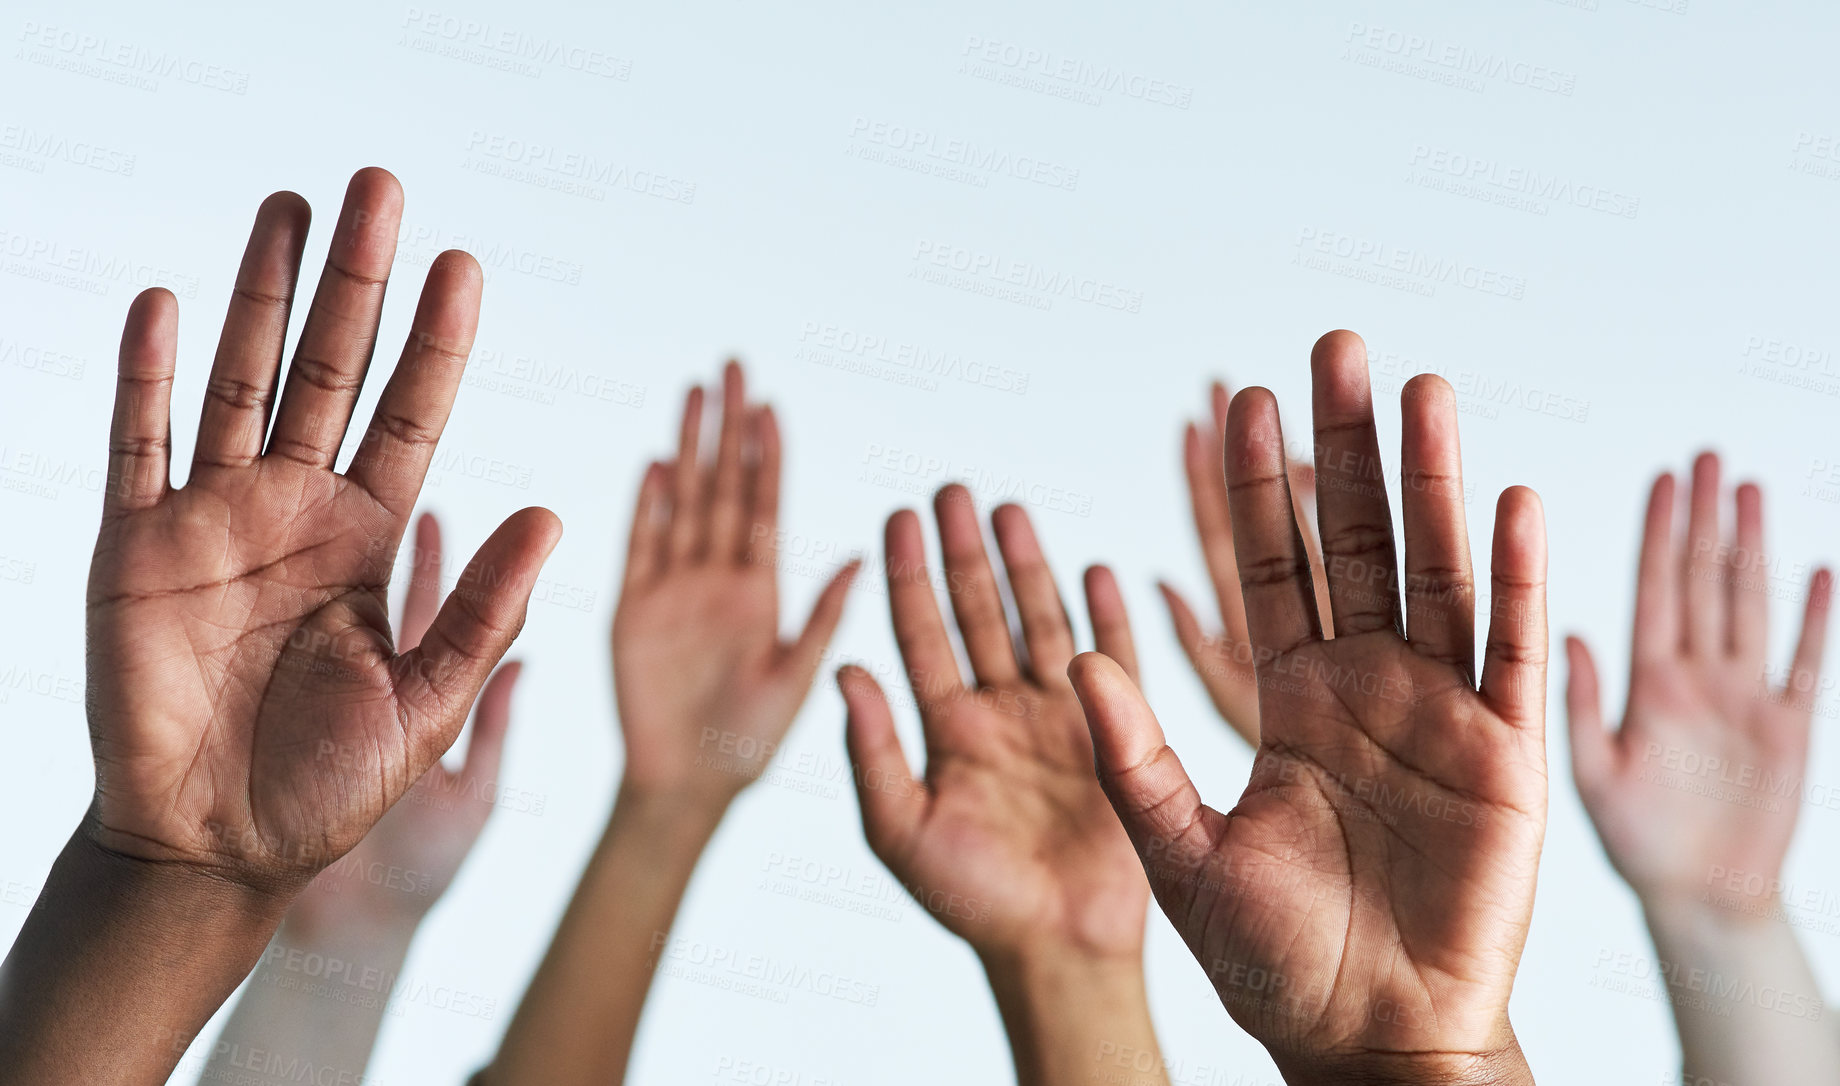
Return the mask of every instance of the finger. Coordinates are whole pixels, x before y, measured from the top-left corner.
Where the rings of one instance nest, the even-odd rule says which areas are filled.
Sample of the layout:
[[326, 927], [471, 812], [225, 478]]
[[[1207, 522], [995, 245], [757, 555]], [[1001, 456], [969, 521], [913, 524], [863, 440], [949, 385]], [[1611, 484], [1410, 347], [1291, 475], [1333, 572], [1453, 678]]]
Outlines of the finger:
[[756, 459], [749, 471], [748, 563], [773, 567], [776, 560], [781, 460], [781, 441], [775, 413], [770, 406], [764, 406], [750, 413], [750, 424], [756, 449]]
[[1166, 604], [1178, 642], [1190, 659], [1199, 669], [1200, 655], [1206, 645], [1206, 636], [1192, 607], [1172, 585], [1158, 581], [1158, 588]]
[[1315, 471], [1313, 465], [1291, 460], [1288, 466], [1288, 474], [1292, 497], [1293, 508], [1309, 561], [1318, 615], [1331, 613], [1330, 599], [1316, 518], [1317, 497]]
[[820, 594], [799, 636], [789, 648], [789, 660], [802, 680], [801, 688], [808, 688], [818, 669], [842, 616], [849, 589], [861, 567], [861, 560], [853, 558], [835, 573]]
[[748, 423], [744, 378], [739, 363], [731, 360], [724, 369], [722, 416], [710, 502], [708, 547], [712, 558], [721, 561], [737, 561], [745, 558], [746, 538], [742, 523], [745, 518], [743, 438]]
[[672, 467], [660, 462], [653, 462], [647, 468], [637, 495], [629, 540], [624, 583], [629, 586], [647, 581], [662, 571], [668, 555], [669, 495]]
[[1568, 665], [1566, 699], [1573, 774], [1580, 793], [1589, 803], [1609, 784], [1614, 763], [1614, 737], [1606, 730], [1602, 714], [1598, 677], [1592, 655], [1583, 641], [1575, 637], [1567, 637], [1566, 642]]
[[1811, 712], [1817, 695], [1833, 591], [1833, 574], [1828, 569], [1818, 569], [1812, 578], [1806, 600], [1800, 635], [1784, 690], [1785, 699], [1791, 699], [1798, 707]]
[[1674, 658], [1679, 653], [1682, 640], [1679, 592], [1679, 555], [1673, 544], [1675, 479], [1671, 474], [1663, 473], [1653, 484], [1645, 514], [1644, 532], [1640, 551], [1632, 649], [1634, 659], [1651, 663]]
[[837, 680], [847, 707], [846, 740], [865, 836], [873, 851], [882, 858], [904, 855], [925, 814], [928, 787], [913, 775], [897, 737], [888, 703], [876, 681], [860, 667], [848, 666], [839, 670]]
[[443, 553], [439, 522], [433, 515], [424, 513], [417, 522], [412, 552], [412, 568], [404, 600], [397, 651], [406, 651], [419, 644], [439, 609]]
[[1213, 851], [1207, 826], [1221, 817], [1206, 807], [1146, 702], [1118, 664], [1099, 653], [1082, 653], [1071, 665], [1069, 675], [1083, 708], [1094, 745], [1097, 778], [1142, 859], [1153, 887], [1161, 892], [1171, 885], [1181, 885], [1179, 877], [1198, 868]]
[[1223, 466], [1224, 437], [1219, 429], [1212, 429], [1204, 436], [1200, 429], [1191, 424], [1184, 434], [1184, 458], [1193, 515], [1205, 562], [1214, 587], [1223, 624], [1229, 636], [1243, 640], [1246, 633], [1246, 618], [1239, 586], [1239, 573], [1234, 551], [1233, 530], [1229, 509], [1226, 477]]
[[118, 359], [118, 372], [109, 443], [108, 477], [103, 498], [105, 517], [132, 512], [157, 504], [169, 491], [170, 427], [170, 395], [176, 364], [178, 308], [175, 297], [162, 287], [140, 292], [128, 308]]
[[1123, 597], [1113, 572], [1103, 565], [1094, 565], [1085, 571], [1083, 585], [1096, 650], [1115, 661], [1135, 684], [1139, 681], [1138, 659]]
[[974, 676], [981, 685], [994, 685], [1015, 680], [1020, 674], [1005, 609], [981, 534], [972, 495], [963, 485], [950, 484], [937, 491], [934, 504], [947, 580], [948, 594]]
[[207, 386], [193, 458], [193, 474], [206, 467], [244, 467], [261, 456], [311, 215], [306, 200], [293, 192], [277, 192], [268, 197], [258, 210], [238, 273]]
[[1731, 656], [1761, 663], [1767, 656], [1769, 581], [1763, 549], [1764, 543], [1762, 497], [1760, 488], [1754, 482], [1739, 485], [1736, 494], [1736, 542], [1723, 567], [1727, 584], [1727, 608], [1730, 620], [1725, 649]]
[[1491, 561], [1491, 614], [1480, 691], [1502, 716], [1524, 728], [1543, 724], [1547, 645], [1545, 590], [1546, 544], [1542, 505], [1536, 492], [1518, 485], [1503, 492], [1497, 506]]
[[1226, 468], [1233, 511], [1233, 531], [1250, 642], [1262, 649], [1283, 653], [1322, 635], [1310, 583], [1309, 564], [1289, 499], [1282, 433], [1275, 399], [1268, 390], [1254, 387], [1241, 391], [1234, 399], [1228, 420]]
[[1703, 453], [1694, 461], [1688, 518], [1685, 578], [1683, 588], [1685, 649], [1697, 655], [1710, 656], [1721, 653], [1725, 642], [1725, 592], [1721, 585], [1720, 464], [1713, 453]]
[[1402, 457], [1403, 521], [1406, 540], [1405, 594], [1408, 641], [1419, 653], [1457, 668], [1471, 687], [1475, 682], [1475, 591], [1464, 507], [1458, 420], [1454, 391], [1442, 377], [1422, 373], [1408, 382], [1402, 393]]
[[403, 351], [382, 392], [366, 431], [346, 475], [399, 517], [406, 518], [415, 503], [457, 395], [474, 340], [484, 276], [475, 258], [460, 250], [442, 252], [431, 265]]
[[327, 470], [333, 467], [372, 356], [387, 282], [395, 251], [402, 208], [402, 191], [394, 176], [375, 167], [358, 171], [351, 180], [330, 245], [328, 257], [287, 375], [267, 452]]
[[681, 424], [671, 509], [672, 519], [669, 535], [671, 559], [676, 561], [693, 559], [706, 536], [705, 511], [701, 497], [703, 470], [699, 460], [701, 418], [704, 410], [704, 394], [701, 386], [695, 386], [687, 393]]
[[1401, 629], [1395, 544], [1375, 423], [1364, 343], [1353, 332], [1339, 331], [1326, 334], [1316, 344], [1311, 356], [1316, 469], [1322, 492], [1318, 515], [1335, 637], [1374, 631]]
[[1170, 613], [1176, 635], [1189, 661], [1225, 720], [1246, 742], [1255, 747], [1258, 743], [1257, 686], [1250, 671], [1235, 671], [1231, 662], [1235, 653], [1245, 653], [1246, 667], [1251, 668], [1250, 645], [1246, 642], [1210, 642], [1205, 636], [1191, 606], [1172, 586], [1160, 582], [1159, 587]]
[[439, 757], [455, 739], [483, 683], [515, 639], [525, 619], [528, 601], [542, 566], [561, 536], [561, 522], [547, 509], [527, 507], [505, 520], [477, 551], [416, 648], [396, 658], [396, 690], [414, 740], [423, 744], [421, 769]]
[[900, 654], [918, 703], [923, 709], [936, 700], [954, 698], [962, 692], [962, 679], [926, 565], [924, 537], [918, 516], [911, 510], [899, 510], [889, 518], [885, 530], [885, 569], [892, 623]]
[[489, 798], [496, 795], [504, 742], [510, 721], [512, 698], [523, 664], [510, 660], [495, 670], [481, 692], [474, 710], [472, 729], [460, 775], [464, 795]]
[[1018, 614], [1031, 675], [1039, 683], [1061, 684], [1075, 649], [1070, 620], [1051, 572], [1026, 512], [1014, 504], [1001, 505], [992, 513], [992, 527], [1009, 580]]

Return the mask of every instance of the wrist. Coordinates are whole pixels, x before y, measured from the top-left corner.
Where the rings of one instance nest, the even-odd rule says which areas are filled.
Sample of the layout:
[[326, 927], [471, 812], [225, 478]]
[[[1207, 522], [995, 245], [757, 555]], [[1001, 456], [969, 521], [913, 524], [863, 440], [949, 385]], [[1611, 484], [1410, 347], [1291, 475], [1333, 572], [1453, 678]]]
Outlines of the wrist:
[[1532, 1086], [1535, 1078], [1506, 1021], [1501, 1026], [1507, 1034], [1504, 1044], [1483, 1052], [1463, 1053], [1457, 1052], [1369, 1053], [1299, 1060], [1274, 1058], [1287, 1086]]
[[718, 797], [686, 789], [667, 789], [623, 778], [616, 794], [604, 841], [618, 837], [635, 838], [678, 854], [687, 849], [693, 853], [701, 850], [725, 816], [733, 795]]
[[1046, 993], [1074, 990], [1141, 990], [1144, 985], [1142, 948], [1105, 953], [1073, 947], [1062, 942], [1043, 940], [1019, 945], [974, 948], [994, 987], [1000, 983], [1007, 988]]
[[1146, 1086], [1168, 1081], [1149, 1011], [1140, 947], [1137, 953], [1097, 954], [1046, 943], [1024, 947], [978, 950], [1008, 1037], [1019, 1083], [1034, 1084], [1104, 1081]]
[[[182, 860], [154, 860], [126, 853], [106, 845], [87, 818], [66, 844], [53, 866], [75, 881], [91, 887], [106, 887], [107, 898], [142, 907], [150, 914], [189, 926], [208, 927], [221, 921], [226, 927], [275, 929], [303, 888], [288, 882], [244, 879], [224, 870]], [[205, 914], [194, 913], [194, 909], [212, 910]]]
[[318, 951], [386, 948], [399, 945], [407, 947], [425, 916], [425, 910], [398, 910], [387, 908], [325, 908], [303, 909], [304, 900], [287, 913], [276, 932], [275, 942], [294, 947]]
[[1762, 892], [1748, 893], [1738, 889], [1723, 891], [1710, 886], [1700, 894], [1657, 894], [1640, 896], [1644, 917], [1652, 933], [1674, 939], [1700, 940], [1740, 937], [1779, 926], [1783, 919], [1779, 895], [1766, 887]]

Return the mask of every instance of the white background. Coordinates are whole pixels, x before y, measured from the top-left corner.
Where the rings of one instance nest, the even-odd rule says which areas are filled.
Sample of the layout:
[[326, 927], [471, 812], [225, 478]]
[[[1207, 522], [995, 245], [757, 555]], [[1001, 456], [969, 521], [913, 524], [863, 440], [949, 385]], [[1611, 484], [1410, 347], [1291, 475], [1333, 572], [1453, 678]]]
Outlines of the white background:
[[[499, 377], [462, 393], [423, 504], [446, 520], [452, 573], [498, 520], [522, 504], [548, 504], [568, 526], [516, 654], [527, 662], [502, 777], [531, 810], [502, 809], [418, 940], [405, 975], [496, 1001], [489, 1020], [413, 1003], [387, 1023], [372, 1070], [383, 1083], [457, 1082], [491, 1053], [600, 829], [620, 763], [604, 643], [631, 501], [644, 459], [669, 451], [682, 390], [735, 352], [779, 410], [786, 433], [787, 625], [802, 618], [822, 571], [857, 549], [875, 559], [885, 513], [968, 476], [987, 499], [1022, 494], [1070, 596], [1086, 562], [1113, 562], [1134, 610], [1151, 698], [1209, 800], [1230, 807], [1250, 763], [1189, 674], [1151, 585], [1159, 574], [1206, 598], [1179, 465], [1179, 430], [1214, 374], [1278, 391], [1294, 442], [1307, 431], [1307, 350], [1320, 332], [1346, 326], [1367, 336], [1383, 401], [1414, 371], [1438, 369], [1462, 388], [1475, 553], [1486, 556], [1494, 494], [1513, 482], [1537, 487], [1550, 517], [1553, 632], [1580, 631], [1599, 649], [1612, 707], [1620, 703], [1640, 502], [1653, 473], [1712, 445], [1764, 486], [1779, 575], [1772, 633], [1782, 662], [1809, 564], [1832, 553], [1840, 511], [1818, 477], [1838, 460], [1834, 245], [1840, 196], [1834, 13], [1824, 5], [1636, 0], [1381, 3], [929, 4], [869, 15], [857, 5], [654, 4], [617, 10], [472, 0], [454, 9], [319, 2], [282, 17], [239, 4], [177, 13], [141, 4], [11, 5], [0, 24], [0, 532], [0, 694], [4, 695], [0, 929], [16, 930], [91, 786], [82, 710], [82, 584], [98, 510], [116, 335], [137, 283], [157, 274], [183, 294], [175, 463], [187, 463], [201, 388], [252, 212], [270, 190], [299, 190], [320, 218], [307, 261], [317, 269], [347, 176], [367, 163], [390, 167], [407, 189], [405, 232], [379, 356], [393, 358], [429, 256], [462, 243], [489, 264], [480, 348], [613, 385], [609, 401]], [[793, 730], [782, 778], [744, 796], [706, 854], [676, 929], [687, 939], [880, 986], [872, 1009], [793, 989], [780, 1004], [668, 979], [654, 990], [635, 1056], [635, 1083], [714, 1082], [727, 1059], [831, 1084], [1007, 1081], [1007, 1049], [973, 955], [911, 906], [894, 923], [760, 890], [776, 853], [873, 876], [841, 755], [841, 703], [826, 679]], [[1604, 989], [1614, 955], [1651, 956], [1633, 899], [1605, 863], [1568, 778], [1558, 667], [1551, 692], [1552, 808], [1538, 908], [1514, 998], [1514, 1023], [1543, 1081], [1660, 1082], [1678, 1060], [1664, 1004]], [[1160, 913], [1151, 916], [1149, 967], [1155, 1015], [1179, 1085], [1275, 1082], [1264, 1053], [1231, 1023]], [[1789, 881], [1832, 896], [1840, 814], [1817, 801], [1840, 782], [1833, 697], [1824, 700]], [[1075, 278], [1042, 309], [920, 280], [916, 255], [950, 247]], [[861, 374], [822, 364], [808, 328], [828, 326], [992, 368], [1010, 391], [891, 362]], [[1069, 190], [975, 166], [966, 180], [873, 161], [878, 124], [933, 133], [913, 154], [936, 168], [955, 140], [1077, 180]], [[835, 649], [882, 669], [896, 660], [882, 594], [856, 591]], [[590, 160], [601, 179], [581, 195], [502, 176], [534, 144]], [[1840, 937], [1812, 929], [1803, 937], [1831, 991], [1840, 977]], [[561, 57], [508, 71], [482, 42], [508, 39]], [[1457, 271], [1378, 282], [1345, 273], [1393, 260]], [[45, 281], [51, 249], [122, 273]], [[1095, 93], [1054, 75], [1062, 62], [1131, 79]], [[152, 77], [107, 62], [121, 48], [179, 65]], [[1139, 301], [1129, 313], [1081, 300], [1095, 283]], [[1374, 252], [1366, 264], [1318, 253], [1315, 239]], [[1573, 198], [1510, 194], [1529, 175]], [[1397, 451], [1397, 411], [1381, 410], [1382, 448]], [[1799, 345], [1801, 366], [1766, 355], [1769, 340]], [[1482, 198], [1452, 192], [1477, 161]]]

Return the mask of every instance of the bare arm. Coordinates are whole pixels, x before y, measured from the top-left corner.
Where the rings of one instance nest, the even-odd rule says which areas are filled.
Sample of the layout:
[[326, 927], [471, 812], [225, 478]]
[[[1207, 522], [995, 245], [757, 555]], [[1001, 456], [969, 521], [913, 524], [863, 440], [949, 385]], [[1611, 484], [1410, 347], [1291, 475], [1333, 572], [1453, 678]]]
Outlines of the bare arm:
[[612, 638], [614, 682], [627, 758], [613, 813], [551, 945], [514, 1016], [493, 1063], [476, 1079], [483, 1086], [597, 1086], [622, 1081], [647, 993], [695, 863], [734, 797], [767, 767], [810, 688], [823, 651], [841, 615], [854, 563], [830, 580], [799, 637], [784, 642], [779, 633], [776, 558], [780, 437], [770, 408], [747, 405], [741, 369], [731, 362], [725, 372], [722, 426], [712, 468], [699, 459], [703, 391], [694, 388], [687, 399], [677, 460], [649, 467], [640, 492]]

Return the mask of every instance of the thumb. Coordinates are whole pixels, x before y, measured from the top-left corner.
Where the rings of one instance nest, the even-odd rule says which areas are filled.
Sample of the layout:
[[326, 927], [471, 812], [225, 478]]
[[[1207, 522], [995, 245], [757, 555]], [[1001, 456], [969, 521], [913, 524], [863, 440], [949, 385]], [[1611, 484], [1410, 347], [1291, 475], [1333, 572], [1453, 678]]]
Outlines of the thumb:
[[1566, 639], [1568, 666], [1566, 701], [1569, 740], [1574, 778], [1582, 797], [1590, 803], [1608, 781], [1614, 762], [1613, 736], [1604, 727], [1598, 676], [1590, 650], [1581, 639], [1573, 636]]
[[1087, 719], [1093, 743], [1098, 778], [1116, 813], [1136, 847], [1153, 887], [1161, 893], [1167, 885], [1187, 886], [1192, 894], [1194, 880], [1186, 877], [1202, 866], [1213, 851], [1208, 822], [1221, 816], [1206, 807], [1140, 692], [1116, 662], [1101, 654], [1089, 652], [1076, 657], [1068, 672]]

